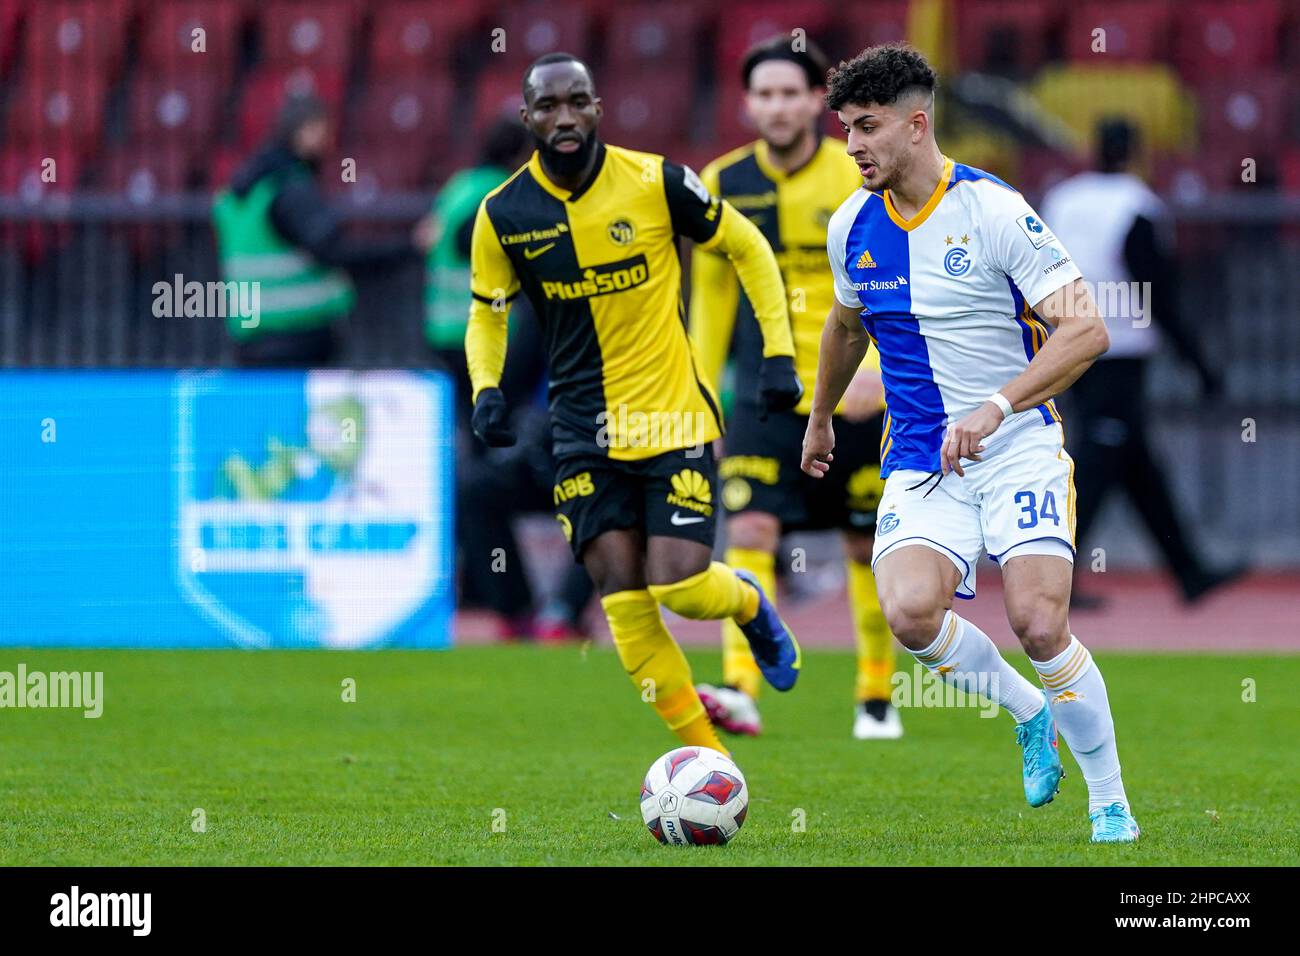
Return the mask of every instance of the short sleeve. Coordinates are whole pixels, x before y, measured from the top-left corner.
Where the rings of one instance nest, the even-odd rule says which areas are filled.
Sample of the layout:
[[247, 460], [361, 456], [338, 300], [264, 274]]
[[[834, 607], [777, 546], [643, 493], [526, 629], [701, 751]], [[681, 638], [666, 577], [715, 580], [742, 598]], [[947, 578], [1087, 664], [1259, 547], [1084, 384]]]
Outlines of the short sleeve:
[[487, 200], [480, 204], [475, 218], [471, 242], [471, 292], [474, 298], [484, 302], [491, 303], [504, 298], [508, 301], [517, 294], [520, 284], [512, 263], [504, 251], [487, 209]]
[[986, 190], [985, 198], [984, 221], [990, 234], [990, 248], [993, 264], [1011, 279], [1031, 306], [1036, 305], [1051, 294], [1081, 278], [1081, 273], [1065, 248], [1046, 223], [1020, 194], [993, 184], [979, 187]]
[[664, 159], [663, 172], [665, 193], [674, 232], [703, 244], [713, 238], [720, 225], [722, 209], [720, 200], [711, 193], [693, 170]]
[[847, 230], [837, 227], [838, 215], [832, 221], [828, 229], [827, 240], [827, 254], [831, 268], [836, 299], [843, 307], [861, 310], [864, 307], [848, 274], [846, 260]]

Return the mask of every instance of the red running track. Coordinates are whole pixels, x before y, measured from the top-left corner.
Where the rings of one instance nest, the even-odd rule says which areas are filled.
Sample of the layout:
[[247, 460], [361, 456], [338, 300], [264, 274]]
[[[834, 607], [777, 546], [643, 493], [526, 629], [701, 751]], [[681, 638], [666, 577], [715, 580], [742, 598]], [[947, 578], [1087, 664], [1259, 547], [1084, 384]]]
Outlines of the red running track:
[[[1263, 573], [1251, 575], [1188, 608], [1167, 578], [1157, 573], [1113, 571], [1090, 577], [1087, 591], [1105, 597], [1105, 606], [1095, 611], [1072, 611], [1072, 631], [1090, 648], [1170, 651], [1300, 653], [1300, 573]], [[844, 592], [837, 591], [807, 601], [782, 604], [782, 615], [806, 648], [854, 648]], [[957, 611], [981, 627], [1002, 648], [1018, 646], [1006, 622], [999, 574], [993, 569], [979, 577], [975, 600], [957, 602]], [[491, 614], [461, 611], [456, 618], [456, 640], [468, 644], [489, 642], [497, 638], [496, 620]], [[669, 627], [684, 645], [708, 645], [718, 642], [718, 623], [687, 621], [665, 612]], [[608, 631], [598, 612], [592, 614], [591, 637], [608, 643]]]

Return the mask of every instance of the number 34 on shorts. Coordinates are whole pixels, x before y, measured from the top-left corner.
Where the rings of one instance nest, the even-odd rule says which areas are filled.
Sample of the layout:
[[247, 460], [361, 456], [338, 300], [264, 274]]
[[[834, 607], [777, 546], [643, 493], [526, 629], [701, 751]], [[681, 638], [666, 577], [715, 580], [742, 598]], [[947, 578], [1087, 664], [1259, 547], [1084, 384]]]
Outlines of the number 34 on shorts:
[[891, 551], [906, 544], [926, 546], [947, 556], [963, 575], [957, 594], [966, 598], [974, 595], [974, 567], [985, 553], [999, 560], [1015, 549], [1017, 554], [1050, 554], [1073, 560], [1075, 509], [1072, 458], [1064, 451], [1060, 424], [1047, 426], [1023, 428], [995, 445], [982, 461], [964, 465], [965, 477], [950, 473], [942, 477], [911, 469], [893, 471], [887, 478], [879, 513], [873, 564]]

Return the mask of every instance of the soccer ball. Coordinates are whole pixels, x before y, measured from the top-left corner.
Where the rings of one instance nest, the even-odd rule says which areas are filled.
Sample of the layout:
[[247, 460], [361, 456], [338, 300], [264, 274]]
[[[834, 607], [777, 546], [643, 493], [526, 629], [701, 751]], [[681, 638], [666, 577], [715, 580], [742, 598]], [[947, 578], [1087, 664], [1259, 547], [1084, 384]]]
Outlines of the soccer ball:
[[749, 793], [743, 774], [730, 758], [711, 748], [692, 746], [674, 749], [653, 762], [644, 778], [640, 798], [642, 817], [649, 830], [661, 843], [675, 845], [702, 845], [725, 844], [734, 837], [745, 820], [749, 799]]

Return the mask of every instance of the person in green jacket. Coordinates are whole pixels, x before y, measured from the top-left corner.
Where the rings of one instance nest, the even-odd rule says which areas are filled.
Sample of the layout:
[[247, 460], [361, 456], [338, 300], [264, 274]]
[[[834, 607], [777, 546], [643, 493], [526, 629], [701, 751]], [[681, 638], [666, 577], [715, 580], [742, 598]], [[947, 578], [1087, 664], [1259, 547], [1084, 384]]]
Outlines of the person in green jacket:
[[332, 364], [337, 352], [336, 324], [353, 309], [356, 299], [350, 272], [390, 269], [417, 261], [433, 240], [431, 223], [422, 219], [408, 237], [390, 241], [356, 240], [345, 235], [343, 219], [326, 201], [317, 184], [317, 172], [332, 143], [334, 127], [324, 102], [313, 96], [295, 96], [286, 101], [271, 139], [237, 171], [229, 186], [214, 198], [213, 218], [223, 279], [257, 288], [257, 315], [228, 314], [226, 320], [240, 366], [312, 367]]
[[527, 160], [531, 144], [523, 125], [513, 118], [500, 118], [488, 128], [478, 163], [452, 175], [436, 196], [431, 213], [435, 240], [426, 257], [425, 306], [425, 329], [426, 339], [437, 358], [457, 379], [458, 399], [462, 392], [468, 402], [469, 381], [464, 352], [464, 343], [471, 299], [469, 250], [475, 216], [482, 200]]

